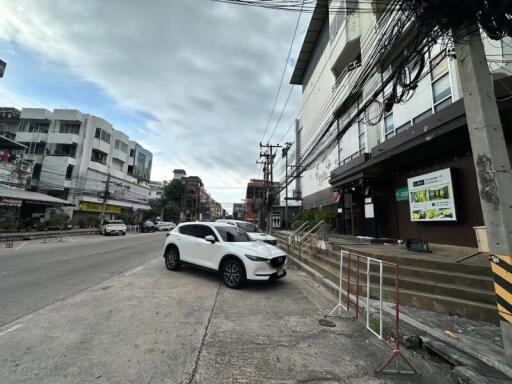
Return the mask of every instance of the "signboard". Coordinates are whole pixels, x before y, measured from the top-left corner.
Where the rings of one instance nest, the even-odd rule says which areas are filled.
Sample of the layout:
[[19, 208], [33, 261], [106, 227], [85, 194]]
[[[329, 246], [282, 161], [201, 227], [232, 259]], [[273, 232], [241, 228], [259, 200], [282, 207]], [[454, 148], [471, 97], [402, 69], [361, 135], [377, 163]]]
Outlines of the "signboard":
[[22, 202], [21, 200], [12, 199], [0, 197], [0, 205], [5, 206], [21, 206]]
[[[103, 208], [102, 204], [98, 203], [89, 202], [81, 201], [79, 204], [79, 211], [94, 212], [101, 213]], [[121, 207], [109, 205], [107, 204], [105, 208], [105, 213], [116, 214], [121, 214]]]
[[456, 216], [451, 173], [450, 169], [442, 170], [422, 175], [408, 179], [408, 184], [410, 208], [411, 221], [456, 221]]
[[133, 176], [138, 179], [141, 180], [149, 181], [150, 179], [152, 164], [152, 153], [146, 150], [137, 144], [135, 148], [133, 170]]
[[407, 187], [400, 187], [395, 189], [395, 198], [397, 202], [400, 201], [409, 201], [409, 192]]

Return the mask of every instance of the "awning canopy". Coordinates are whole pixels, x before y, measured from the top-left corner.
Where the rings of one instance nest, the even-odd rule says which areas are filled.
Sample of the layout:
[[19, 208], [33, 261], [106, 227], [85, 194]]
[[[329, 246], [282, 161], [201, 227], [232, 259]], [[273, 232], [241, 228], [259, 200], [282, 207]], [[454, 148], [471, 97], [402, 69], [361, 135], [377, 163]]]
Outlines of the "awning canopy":
[[28, 148], [24, 145], [15, 141], [4, 136], [0, 135], [0, 150], [9, 149], [25, 149]]
[[18, 189], [0, 188], [0, 197], [10, 199], [20, 200], [51, 205], [71, 205], [68, 201], [51, 196], [36, 192], [26, 191]]

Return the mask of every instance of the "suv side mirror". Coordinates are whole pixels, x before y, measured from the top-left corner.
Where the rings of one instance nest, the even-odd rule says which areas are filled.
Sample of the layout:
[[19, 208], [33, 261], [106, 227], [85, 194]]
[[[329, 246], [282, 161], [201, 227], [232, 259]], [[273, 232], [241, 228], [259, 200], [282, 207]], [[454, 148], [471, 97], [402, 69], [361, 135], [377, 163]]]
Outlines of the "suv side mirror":
[[204, 239], [209, 242], [213, 244], [214, 243], [216, 242], [215, 237], [211, 235], [206, 235]]

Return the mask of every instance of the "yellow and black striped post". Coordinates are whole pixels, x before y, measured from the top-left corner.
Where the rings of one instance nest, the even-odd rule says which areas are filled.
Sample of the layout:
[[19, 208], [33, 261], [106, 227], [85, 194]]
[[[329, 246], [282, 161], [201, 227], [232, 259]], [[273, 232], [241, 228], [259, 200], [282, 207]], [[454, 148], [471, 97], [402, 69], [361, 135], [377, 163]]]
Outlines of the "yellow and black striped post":
[[512, 257], [508, 256], [504, 256], [492, 255], [492, 269], [494, 280], [494, 284], [497, 301], [497, 307], [500, 318], [500, 320], [512, 324]]

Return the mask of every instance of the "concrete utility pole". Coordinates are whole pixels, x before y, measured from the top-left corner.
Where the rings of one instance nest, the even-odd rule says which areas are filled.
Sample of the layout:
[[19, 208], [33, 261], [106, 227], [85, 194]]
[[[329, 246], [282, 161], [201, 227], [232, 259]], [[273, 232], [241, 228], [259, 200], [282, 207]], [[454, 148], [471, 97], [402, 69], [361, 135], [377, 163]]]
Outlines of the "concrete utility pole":
[[479, 29], [475, 25], [474, 32], [468, 34], [466, 30], [454, 31], [457, 61], [464, 98], [464, 103], [477, 178], [484, 221], [487, 230], [490, 252], [492, 256], [492, 269], [494, 276], [496, 296], [502, 336], [507, 363], [512, 365], [512, 178], [511, 167], [495, 97], [492, 77], [489, 70]]
[[287, 229], [288, 227], [288, 152], [293, 144], [291, 142], [287, 142], [282, 150], [282, 157], [285, 157], [285, 203], [284, 224], [284, 228]]
[[[275, 145], [268, 144], [264, 145], [260, 143], [260, 149], [264, 148], [267, 150], [263, 153], [260, 153], [260, 157], [264, 157], [267, 170], [265, 172], [265, 165], [264, 168], [264, 175], [266, 174], [270, 184], [267, 188], [268, 202], [267, 201], [268, 206], [267, 219], [268, 226], [267, 230], [270, 235], [272, 232], [272, 211], [274, 187], [273, 182], [273, 162], [276, 155], [272, 150], [283, 147], [279, 144]], [[267, 185], [267, 181], [265, 184]]]
[[109, 185], [110, 187], [110, 176], [111, 178], [110, 171], [107, 176], [107, 179], [105, 183], [105, 188], [103, 193], [102, 204], [102, 212], [100, 220], [100, 230], [102, 226], [104, 221], [104, 220], [106, 208], [106, 204], [110, 193]]

